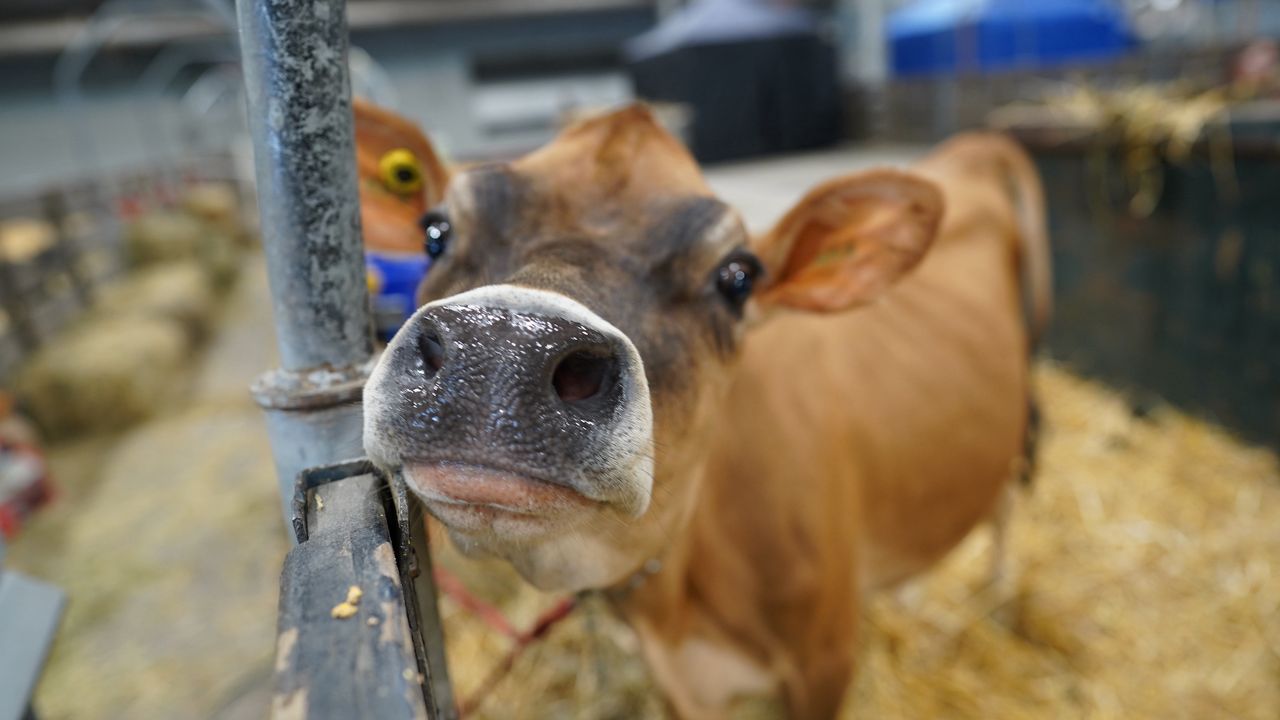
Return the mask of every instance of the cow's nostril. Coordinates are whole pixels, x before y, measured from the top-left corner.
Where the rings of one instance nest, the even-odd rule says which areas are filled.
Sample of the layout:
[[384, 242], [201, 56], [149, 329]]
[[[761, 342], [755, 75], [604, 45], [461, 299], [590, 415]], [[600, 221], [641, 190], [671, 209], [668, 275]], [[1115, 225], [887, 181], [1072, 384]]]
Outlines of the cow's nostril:
[[616, 364], [613, 357], [585, 351], [577, 351], [564, 358], [557, 366], [553, 374], [552, 381], [557, 396], [566, 403], [573, 403], [587, 400], [602, 394], [608, 390], [614, 376]]
[[434, 331], [428, 331], [420, 334], [418, 340], [419, 349], [424, 362], [424, 368], [428, 377], [433, 376], [444, 365], [444, 349], [439, 337]]

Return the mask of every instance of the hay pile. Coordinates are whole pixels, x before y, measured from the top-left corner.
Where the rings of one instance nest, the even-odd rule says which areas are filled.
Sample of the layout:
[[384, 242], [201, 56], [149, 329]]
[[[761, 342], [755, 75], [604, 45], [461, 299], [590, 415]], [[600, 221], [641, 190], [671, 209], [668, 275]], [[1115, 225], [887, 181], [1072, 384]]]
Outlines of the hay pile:
[[130, 264], [136, 267], [157, 263], [189, 259], [198, 260], [218, 290], [226, 289], [234, 281], [239, 267], [240, 250], [249, 243], [250, 234], [233, 188], [218, 183], [193, 186], [184, 196], [179, 209], [148, 212], [130, 223], [125, 230], [125, 248]]
[[173, 402], [187, 383], [193, 344], [182, 326], [164, 318], [124, 317], [80, 324], [40, 349], [23, 369], [17, 380], [17, 393], [25, 409], [50, 438], [65, 438], [79, 433], [116, 430], [153, 415]]
[[221, 293], [230, 287], [239, 272], [243, 236], [248, 234], [234, 190], [224, 185], [202, 185], [192, 188], [184, 197], [180, 209], [150, 212], [129, 223], [125, 233], [125, 248], [132, 272], [119, 281], [98, 290], [98, 302], [84, 318], [43, 347], [20, 372], [16, 387], [22, 403], [50, 437], [63, 439], [86, 432], [115, 431], [153, 415], [171, 403], [188, 382], [197, 348], [210, 336]]
[[130, 223], [125, 230], [125, 245], [130, 264], [140, 266], [152, 263], [185, 259], [194, 256], [203, 240], [204, 227], [199, 219], [187, 213], [171, 211], [154, 211], [145, 214]]
[[156, 265], [137, 271], [121, 281], [102, 290], [94, 315], [106, 319], [141, 318], [167, 320], [182, 328], [193, 345], [207, 338], [217, 305], [213, 283], [199, 263], [192, 261], [178, 261]]
[[[1182, 82], [1162, 84], [1128, 84], [1109, 89], [1077, 82], [1062, 84], [1035, 103], [1016, 103], [993, 111], [987, 120], [992, 127], [1015, 132], [1053, 128], [1074, 137], [1089, 139], [1093, 147], [1089, 161], [1095, 192], [1113, 182], [1109, 176], [1118, 171], [1130, 194], [1128, 211], [1137, 219], [1152, 215], [1164, 191], [1165, 164], [1186, 164], [1198, 142], [1205, 141], [1215, 179], [1227, 197], [1233, 197], [1238, 190], [1234, 167], [1231, 133], [1228, 122], [1231, 112], [1252, 98], [1238, 87], [1221, 86], [1204, 89]], [[1113, 153], [1118, 167], [1109, 167], [1108, 154]]]
[[196, 352], [210, 334], [218, 304], [212, 281], [200, 262], [189, 260], [151, 265], [101, 289], [98, 302], [83, 319], [48, 342], [23, 367], [17, 381], [17, 392], [23, 405], [50, 438], [66, 439], [77, 434], [118, 430], [152, 416], [171, 404], [187, 386]]
[[132, 266], [139, 267], [157, 263], [197, 259], [218, 287], [227, 287], [234, 278], [238, 265], [238, 250], [236, 241], [227, 233], [191, 214], [185, 212], [158, 211], [145, 214], [126, 227], [125, 238], [126, 253]]
[[57, 238], [55, 228], [46, 221], [29, 218], [14, 218], [0, 222], [0, 260], [17, 265], [27, 262], [53, 246]]
[[223, 183], [203, 183], [190, 188], [183, 199], [182, 207], [189, 214], [200, 219], [212, 235], [212, 241], [203, 246], [200, 256], [210, 270], [219, 290], [227, 287], [234, 278], [239, 265], [239, 252], [256, 244], [257, 236], [247, 221], [245, 209], [241, 205], [239, 196], [233, 186]]
[[182, 207], [184, 211], [243, 242], [248, 242], [249, 229], [245, 222], [239, 196], [234, 186], [227, 183], [201, 183], [188, 189], [182, 200]]
[[[1274, 453], [1243, 445], [1212, 426], [1165, 408], [1137, 420], [1121, 396], [1053, 367], [1041, 367], [1037, 379], [1047, 417], [1040, 472], [1033, 490], [1020, 506], [1011, 532], [1017, 590], [1002, 595], [986, 585], [989, 537], [985, 529], [974, 533], [946, 562], [903, 592], [878, 597], [867, 610], [861, 668], [841, 716], [885, 718], [1032, 718], [1057, 717], [1140, 718], [1273, 718], [1280, 714], [1280, 466]], [[596, 605], [554, 629], [548, 640], [532, 648], [479, 713], [488, 718], [663, 717], [630, 631]], [[445, 599], [451, 668], [461, 695], [468, 695], [508, 645], [504, 640]], [[554, 600], [520, 586], [502, 566], [468, 566], [445, 553], [444, 561], [524, 624]]]
[[1025, 124], [1076, 127], [1092, 132], [1115, 135], [1125, 143], [1160, 148], [1173, 160], [1180, 161], [1186, 158], [1195, 142], [1203, 136], [1208, 125], [1224, 117], [1238, 100], [1227, 86], [1201, 90], [1182, 84], [1137, 84], [1108, 89], [1080, 83], [1066, 84], [1047, 94], [1041, 102], [1029, 104], [1019, 103], [993, 111], [989, 121], [997, 127], [1014, 127]]

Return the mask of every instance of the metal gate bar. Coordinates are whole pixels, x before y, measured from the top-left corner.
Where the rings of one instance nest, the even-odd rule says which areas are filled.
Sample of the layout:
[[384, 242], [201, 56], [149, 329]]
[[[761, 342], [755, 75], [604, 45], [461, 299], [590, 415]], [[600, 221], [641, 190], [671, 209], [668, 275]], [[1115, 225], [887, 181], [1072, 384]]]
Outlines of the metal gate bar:
[[267, 413], [286, 523], [294, 479], [307, 467], [327, 464], [361, 455], [361, 408], [357, 405], [373, 351], [372, 325], [368, 305], [358, 208], [353, 125], [347, 64], [348, 42], [344, 0], [239, 0], [238, 9], [242, 59], [255, 159], [261, 222], [282, 368], [258, 378], [253, 394]]
[[[239, 31], [263, 237], [282, 367], [259, 378], [252, 389], [267, 418], [286, 524], [293, 528], [296, 545], [286, 560], [282, 581], [275, 717], [336, 718], [365, 717], [449, 719], [456, 716], [445, 665], [431, 566], [421, 521], [413, 524], [404, 482], [380, 477], [366, 461], [341, 461], [362, 455], [362, 408], [359, 402], [373, 359], [373, 333], [366, 286], [357, 189], [344, 0], [238, 0]], [[323, 484], [324, 508], [308, 494]], [[346, 597], [352, 585], [364, 593]]]

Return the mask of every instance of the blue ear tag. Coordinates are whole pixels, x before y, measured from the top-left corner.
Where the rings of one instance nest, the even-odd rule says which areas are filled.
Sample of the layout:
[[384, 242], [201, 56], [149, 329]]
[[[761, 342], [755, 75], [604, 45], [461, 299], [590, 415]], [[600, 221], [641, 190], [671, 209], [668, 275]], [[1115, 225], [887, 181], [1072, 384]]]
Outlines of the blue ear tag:
[[416, 290], [430, 265], [430, 261], [425, 255], [376, 252], [366, 252], [366, 267], [369, 278], [376, 332], [381, 341], [388, 342], [414, 311]]

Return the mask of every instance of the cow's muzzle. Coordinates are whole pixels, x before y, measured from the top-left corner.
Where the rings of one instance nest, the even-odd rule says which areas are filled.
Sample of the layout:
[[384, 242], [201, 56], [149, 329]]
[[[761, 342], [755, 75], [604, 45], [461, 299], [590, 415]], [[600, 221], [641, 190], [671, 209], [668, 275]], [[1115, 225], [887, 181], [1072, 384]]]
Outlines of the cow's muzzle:
[[365, 445], [373, 461], [402, 469], [410, 485], [440, 519], [460, 530], [480, 531], [485, 524], [501, 535], [503, 519], [525, 524], [608, 507], [633, 517], [646, 511], [652, 489], [652, 417], [641, 358], [626, 335], [581, 304], [557, 293], [500, 284], [481, 288], [423, 306], [392, 341], [366, 387]]

